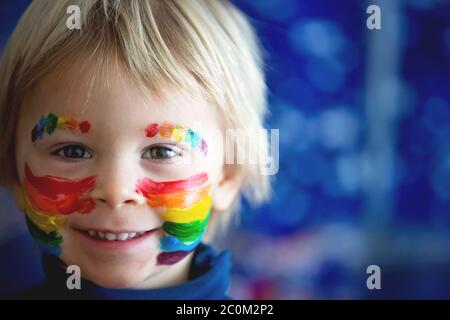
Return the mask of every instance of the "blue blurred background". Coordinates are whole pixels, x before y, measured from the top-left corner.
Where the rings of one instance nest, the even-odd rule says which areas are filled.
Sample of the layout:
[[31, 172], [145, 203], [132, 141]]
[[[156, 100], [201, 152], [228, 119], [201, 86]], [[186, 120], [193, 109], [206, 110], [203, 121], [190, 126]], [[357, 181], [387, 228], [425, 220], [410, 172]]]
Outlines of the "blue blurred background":
[[[225, 245], [233, 252], [234, 265], [231, 296], [244, 299], [380, 299], [450, 298], [450, 0], [386, 0], [382, 1], [300, 0], [233, 0], [235, 4], [249, 16], [259, 35], [265, 51], [271, 113], [266, 127], [280, 129], [280, 170], [273, 180], [274, 190], [272, 201], [257, 210], [244, 203], [240, 225], [233, 227]], [[41, 273], [37, 253], [26, 234], [22, 215], [16, 211], [8, 193], [0, 191], [0, 295], [18, 291], [38, 281]], [[29, 0], [0, 1], [0, 49], [2, 49]], [[368, 30], [366, 26], [366, 9], [372, 3], [381, 7], [382, 30]], [[367, 290], [367, 267], [373, 264], [381, 267], [381, 290]]]

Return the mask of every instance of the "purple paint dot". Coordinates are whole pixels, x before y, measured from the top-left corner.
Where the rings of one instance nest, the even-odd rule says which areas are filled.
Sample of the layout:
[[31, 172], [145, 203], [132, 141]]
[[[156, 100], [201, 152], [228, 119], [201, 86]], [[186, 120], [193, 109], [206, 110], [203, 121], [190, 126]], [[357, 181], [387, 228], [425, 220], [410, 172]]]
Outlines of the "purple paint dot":
[[37, 138], [37, 126], [33, 126], [35, 127], [33, 128], [31, 134], [31, 138], [32, 142], [35, 142]]
[[192, 252], [193, 251], [176, 251], [174, 252], [163, 252], [158, 255], [157, 260], [157, 265], [172, 265], [178, 262], [188, 255], [188, 254]]

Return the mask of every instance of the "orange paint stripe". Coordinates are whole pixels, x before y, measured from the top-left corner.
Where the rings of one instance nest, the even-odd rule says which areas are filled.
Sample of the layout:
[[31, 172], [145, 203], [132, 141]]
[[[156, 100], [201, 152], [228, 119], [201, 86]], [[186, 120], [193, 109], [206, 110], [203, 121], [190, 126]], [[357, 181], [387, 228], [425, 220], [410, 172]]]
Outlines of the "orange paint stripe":
[[208, 195], [209, 190], [209, 186], [194, 190], [190, 189], [190, 190], [174, 193], [168, 194], [151, 194], [147, 195], [147, 198], [149, 206], [154, 207], [179, 208], [186, 208], [192, 206], [192, 205]]

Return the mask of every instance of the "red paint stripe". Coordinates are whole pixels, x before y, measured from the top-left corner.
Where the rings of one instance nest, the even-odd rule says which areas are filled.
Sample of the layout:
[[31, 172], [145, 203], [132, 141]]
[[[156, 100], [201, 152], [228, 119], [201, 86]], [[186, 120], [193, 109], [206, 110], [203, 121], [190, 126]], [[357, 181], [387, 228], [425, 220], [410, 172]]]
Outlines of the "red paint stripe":
[[89, 213], [94, 209], [95, 203], [93, 199], [84, 195], [95, 187], [95, 176], [88, 177], [80, 180], [72, 180], [64, 178], [52, 176], [46, 176], [38, 177], [34, 175], [28, 165], [25, 163], [25, 173], [24, 186], [33, 207], [49, 215], [56, 215], [60, 214], [65, 215], [76, 212], [83, 213]]
[[82, 194], [93, 188], [95, 185], [96, 178], [92, 176], [79, 180], [74, 180], [58, 177], [48, 175], [40, 177], [35, 176], [27, 164], [25, 164], [25, 176], [28, 182], [34, 187], [40, 190], [41, 193], [46, 196], [51, 198], [55, 198], [62, 194]]
[[168, 194], [185, 190], [186, 189], [199, 187], [206, 183], [208, 179], [208, 173], [200, 173], [202, 174], [195, 175], [189, 178], [180, 180], [163, 182], [156, 182], [148, 178], [140, 179], [137, 184], [137, 191], [141, 194], [146, 197], [151, 194], [153, 195], [158, 194]]
[[85, 213], [90, 213], [95, 207], [95, 201], [91, 198], [87, 198], [81, 199], [81, 195], [77, 194], [65, 194], [57, 198], [52, 198], [44, 196], [41, 191], [36, 188], [32, 186], [25, 180], [25, 189], [28, 196], [30, 202], [33, 207], [41, 212], [51, 216], [60, 215], [66, 215], [71, 214], [76, 212], [84, 214]]

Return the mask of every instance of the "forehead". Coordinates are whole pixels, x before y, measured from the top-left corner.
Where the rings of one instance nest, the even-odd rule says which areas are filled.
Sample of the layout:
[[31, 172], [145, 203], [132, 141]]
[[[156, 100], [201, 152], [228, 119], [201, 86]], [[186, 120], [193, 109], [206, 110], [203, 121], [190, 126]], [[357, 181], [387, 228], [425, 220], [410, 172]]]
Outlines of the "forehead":
[[200, 90], [190, 92], [168, 84], [161, 84], [160, 92], [152, 92], [131, 79], [121, 63], [114, 62], [97, 65], [92, 61], [85, 61], [80, 56], [70, 63], [66, 63], [44, 77], [27, 93], [21, 113], [21, 117], [27, 122], [35, 122], [41, 116], [52, 112], [60, 116], [73, 117], [90, 121], [94, 127], [100, 127], [106, 123], [118, 129], [127, 129], [138, 126], [142, 127], [151, 122], [161, 122], [168, 121], [175, 124], [181, 124], [188, 127], [201, 125], [214, 128], [221, 127], [221, 121], [217, 110], [204, 96]]

